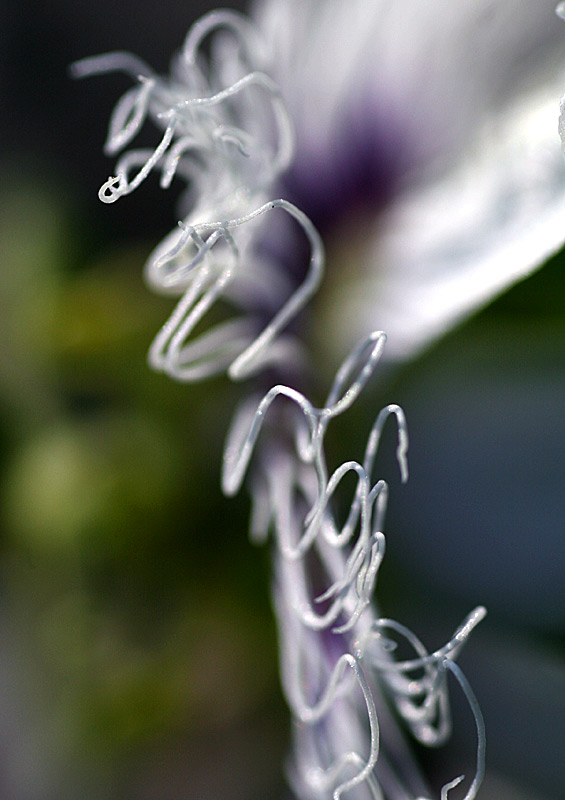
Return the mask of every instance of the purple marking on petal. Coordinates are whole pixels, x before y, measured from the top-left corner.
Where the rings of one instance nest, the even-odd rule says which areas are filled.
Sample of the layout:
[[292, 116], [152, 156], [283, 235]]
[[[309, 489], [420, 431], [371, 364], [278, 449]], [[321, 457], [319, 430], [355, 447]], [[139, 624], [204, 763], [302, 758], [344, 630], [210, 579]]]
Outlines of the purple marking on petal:
[[401, 125], [393, 109], [384, 104], [379, 109], [373, 101], [364, 102], [364, 97], [357, 96], [340, 114], [329, 137], [321, 136], [319, 148], [312, 144], [304, 145], [299, 134], [295, 161], [283, 180], [284, 195], [304, 210], [323, 234], [332, 232], [336, 226], [359, 212], [374, 214], [394, 196], [401, 178], [409, 164], [409, 149], [405, 127]]
[[[310, 135], [306, 144], [298, 129], [296, 152], [292, 165], [282, 178], [275, 193], [292, 202], [307, 214], [327, 242], [340, 227], [345, 228], [356, 216], [361, 220], [376, 216], [396, 194], [409, 169], [417, 160], [417, 149], [406, 114], [400, 114], [391, 102], [384, 99], [379, 103], [373, 98], [367, 99], [368, 91], [360, 90], [338, 113], [330, 137], [322, 130], [317, 144]], [[269, 225], [257, 244], [257, 253], [275, 261], [294, 287], [303, 281], [308, 265], [309, 254], [307, 241], [295, 222], [282, 214], [269, 220]], [[289, 326], [288, 331], [297, 331], [304, 319], [301, 313]]]

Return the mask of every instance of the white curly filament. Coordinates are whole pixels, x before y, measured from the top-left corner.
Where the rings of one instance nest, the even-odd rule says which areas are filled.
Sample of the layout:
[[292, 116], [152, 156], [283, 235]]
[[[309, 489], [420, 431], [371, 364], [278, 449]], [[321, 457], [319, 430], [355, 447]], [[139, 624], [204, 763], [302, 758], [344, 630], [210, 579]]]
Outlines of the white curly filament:
[[[418, 775], [382, 699], [385, 694], [417, 741], [436, 746], [445, 740], [451, 729], [446, 677], [452, 673], [464, 693], [475, 718], [478, 736], [476, 772], [464, 800], [475, 798], [484, 773], [484, 725], [476, 699], [454, 659], [486, 611], [477, 606], [445, 645], [432, 653], [404, 625], [380, 616], [372, 599], [386, 547], [384, 525], [389, 492], [387, 481], [373, 475], [383, 428], [393, 416], [397, 433], [396, 456], [402, 482], [408, 479], [408, 433], [404, 413], [396, 403], [385, 406], [374, 419], [361, 460], [350, 459], [329, 470], [324, 445], [331, 421], [351, 408], [377, 368], [387, 338], [383, 331], [375, 331], [355, 347], [338, 369], [324, 403], [317, 407], [302, 393], [280, 381], [266, 391], [259, 381], [235, 415], [225, 443], [221, 483], [225, 495], [235, 495], [247, 476], [252, 500], [251, 535], [257, 543], [272, 537], [274, 554], [274, 593], [280, 643], [282, 687], [297, 725], [292, 784], [300, 800], [339, 799], [362, 785], [374, 800], [424, 800]], [[163, 188], [185, 182], [182, 219], [156, 248], [147, 262], [144, 274], [151, 288], [177, 298], [174, 309], [152, 343], [147, 357], [151, 366], [179, 381], [193, 382], [221, 372], [236, 381], [255, 376], [267, 366], [276, 369], [301, 365], [302, 349], [293, 327], [324, 279], [324, 244], [310, 219], [289, 200], [274, 198], [275, 182], [291, 162], [295, 146], [292, 126], [279, 88], [268, 74], [268, 56], [257, 32], [245, 16], [225, 9], [205, 16], [191, 28], [167, 78], [158, 76], [138, 58], [122, 52], [80, 60], [71, 68], [75, 78], [121, 70], [136, 81], [114, 108], [105, 147], [106, 154], [119, 156], [114, 173], [100, 188], [99, 200], [110, 204], [136, 190], [155, 171]], [[299, 230], [309, 246], [309, 257], [292, 278], [275, 259], [259, 253], [277, 214]], [[123, 151], [148, 120], [161, 132], [157, 146]], [[218, 302], [233, 315], [205, 329], [206, 315]], [[400, 638], [415, 652], [412, 659], [395, 660], [396, 640]], [[459, 776], [441, 789], [441, 800], [464, 779]]]

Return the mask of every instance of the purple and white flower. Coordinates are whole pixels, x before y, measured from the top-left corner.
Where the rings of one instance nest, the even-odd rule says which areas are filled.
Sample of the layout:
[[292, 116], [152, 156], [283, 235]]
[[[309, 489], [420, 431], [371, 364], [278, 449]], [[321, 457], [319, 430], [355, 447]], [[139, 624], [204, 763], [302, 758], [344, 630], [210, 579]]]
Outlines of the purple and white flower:
[[[381, 360], [386, 336], [375, 325], [388, 331], [392, 357], [409, 357], [512, 282], [531, 272], [560, 247], [565, 237], [565, 172], [556, 129], [562, 58], [559, 30], [550, 3], [529, 0], [517, 10], [511, 0], [414, 3], [409, 0], [266, 0], [256, 5], [256, 23], [230, 11], [211, 12], [192, 27], [168, 77], [160, 77], [133, 55], [116, 53], [79, 62], [73, 69], [78, 76], [119, 69], [130, 73], [136, 83], [115, 106], [105, 150], [120, 154], [148, 119], [162, 131], [157, 148], [125, 151], [98, 196], [109, 204], [132, 192], [156, 169], [166, 189], [176, 177], [185, 182], [180, 222], [151, 255], [145, 273], [152, 288], [181, 298], [149, 350], [150, 365], [188, 383], [224, 371], [233, 379], [254, 378], [254, 393], [235, 414], [224, 452], [222, 486], [228, 496], [238, 491], [247, 473], [253, 504], [251, 532], [256, 541], [274, 537], [275, 604], [280, 635], [282, 686], [297, 724], [291, 780], [297, 797], [307, 800], [347, 796], [413, 800], [429, 796], [384, 699], [419, 742], [436, 747], [451, 733], [446, 679], [452, 674], [472, 707], [478, 734], [476, 775], [467, 784], [465, 800], [475, 798], [484, 773], [484, 727], [477, 701], [454, 659], [486, 611], [477, 606], [445, 646], [431, 653], [404, 625], [381, 617], [371, 601], [385, 547], [383, 528], [389, 487], [373, 475], [375, 457], [386, 418], [395, 417], [398, 430], [397, 456], [402, 479], [406, 481], [408, 437], [403, 412], [396, 404], [383, 408], [370, 429], [364, 456], [329, 471], [323, 445], [331, 420], [351, 407]], [[321, 315], [329, 348], [350, 349], [320, 407], [281, 381], [289, 376], [308, 381], [302, 341], [311, 323], [303, 312], [322, 282], [326, 268], [332, 290]], [[356, 480], [345, 522], [338, 522], [333, 502], [350, 472]], [[202, 333], [199, 326], [216, 303], [232, 315]], [[413, 649], [413, 658], [395, 660], [396, 639]], [[462, 776], [444, 785], [441, 798], [462, 781]]]
[[331, 292], [321, 325], [339, 317], [341, 342], [350, 344], [376, 325], [388, 332], [387, 357], [410, 357], [515, 282], [534, 271], [562, 246], [565, 236], [565, 169], [557, 133], [559, 108], [556, 102], [565, 87], [565, 39], [552, 0], [469, 0], [416, 3], [405, 0], [308, 0], [259, 0], [254, 11], [273, 55], [274, 77], [280, 85], [297, 132], [297, 155], [284, 183], [289, 199], [297, 203], [320, 229], [328, 248]]

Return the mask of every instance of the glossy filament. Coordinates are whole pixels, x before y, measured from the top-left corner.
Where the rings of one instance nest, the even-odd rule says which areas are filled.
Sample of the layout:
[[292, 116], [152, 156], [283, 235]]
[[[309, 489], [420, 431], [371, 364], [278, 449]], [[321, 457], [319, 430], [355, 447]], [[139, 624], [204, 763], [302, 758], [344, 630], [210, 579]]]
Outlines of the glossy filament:
[[[331, 784], [335, 800], [371, 775], [378, 759], [378, 729], [371, 686], [381, 685], [391, 697], [399, 714], [419, 742], [434, 747], [444, 742], [451, 730], [446, 676], [452, 671], [464, 690], [477, 721], [478, 743], [477, 771], [464, 800], [475, 797], [484, 769], [484, 727], [473, 696], [460, 671], [450, 669], [471, 632], [487, 612], [480, 606], [466, 618], [446, 645], [430, 655], [418, 638], [398, 622], [378, 617], [371, 601], [385, 546], [383, 529], [388, 489], [386, 482], [371, 477], [383, 427], [388, 416], [395, 416], [398, 428], [397, 458], [402, 480], [407, 480], [408, 437], [404, 415], [398, 406], [390, 405], [381, 410], [370, 430], [362, 463], [348, 460], [329, 474], [324, 453], [324, 440], [330, 420], [347, 410], [368, 380], [378, 362], [385, 339], [383, 332], [375, 332], [357, 347], [339, 369], [324, 407], [316, 407], [302, 394], [287, 386], [275, 386], [253, 406], [247, 402], [236, 416], [226, 443], [222, 484], [227, 495], [239, 490], [264, 430], [269, 428], [271, 414], [276, 428], [284, 418], [293, 448], [273, 457], [271, 450], [261, 469], [265, 483], [257, 483], [254, 536], [264, 541], [266, 530], [272, 529], [277, 549], [276, 570], [281, 649], [281, 672], [285, 694], [296, 718], [304, 725], [315, 725], [349, 696], [358, 716], [364, 706], [370, 745], [365, 755], [354, 749], [343, 749], [331, 763], [321, 763], [307, 773], [311, 787], [323, 795]], [[339, 525], [332, 512], [332, 499], [345, 476], [352, 473], [357, 479], [344, 525]], [[314, 551], [329, 584], [322, 592], [312, 596], [307, 556]], [[415, 659], [394, 661], [395, 643], [389, 638], [392, 632], [405, 639], [415, 652]], [[332, 637], [341, 646], [352, 649], [332, 660], [328, 640]], [[291, 413], [277, 416], [277, 404], [283, 403]], [[442, 797], [462, 779], [458, 779], [444, 786]], [[313, 699], [304, 696], [304, 686], [310, 687]], [[355, 763], [359, 769], [348, 775]], [[263, 531], [256, 530], [261, 518]], [[315, 607], [324, 602], [323, 612]]]

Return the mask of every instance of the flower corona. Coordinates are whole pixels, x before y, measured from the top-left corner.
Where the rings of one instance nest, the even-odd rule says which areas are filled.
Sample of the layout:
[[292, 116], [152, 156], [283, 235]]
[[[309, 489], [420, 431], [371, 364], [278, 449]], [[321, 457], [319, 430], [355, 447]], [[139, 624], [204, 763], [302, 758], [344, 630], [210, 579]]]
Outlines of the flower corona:
[[[332, 420], [349, 409], [369, 381], [380, 360], [387, 336], [381, 331], [373, 332], [350, 353], [338, 370], [323, 406], [314, 406], [305, 395], [281, 382], [266, 390], [261, 371], [283, 376], [301, 370], [305, 360], [298, 318], [323, 281], [325, 254], [321, 237], [309, 218], [295, 204], [272, 195], [294, 154], [293, 128], [280, 91], [269, 72], [269, 59], [259, 33], [245, 16], [226, 10], [208, 13], [191, 28], [167, 78], [159, 77], [143, 61], [123, 52], [85, 59], [72, 66], [76, 78], [118, 70], [131, 75], [136, 84], [124, 94], [113, 112], [105, 148], [108, 155], [120, 154], [114, 173], [100, 188], [100, 201], [112, 204], [137, 188], [154, 171], [165, 189], [176, 179], [187, 184], [181, 200], [183, 218], [151, 255], [146, 266], [147, 282], [157, 291], [180, 298], [149, 349], [149, 364], [179, 381], [194, 382], [223, 371], [233, 380], [251, 379], [253, 392], [237, 411], [228, 434], [223, 458], [222, 491], [233, 496], [247, 478], [252, 501], [251, 536], [256, 543], [274, 539], [274, 602], [279, 632], [281, 677], [285, 695], [296, 723], [293, 762], [288, 778], [300, 800], [370, 796], [377, 799], [423, 798], [427, 792], [386, 704], [387, 700], [418, 742], [435, 746], [445, 742], [451, 729], [446, 680], [452, 675], [466, 696], [476, 722], [478, 736], [476, 773], [466, 791], [465, 800], [475, 798], [484, 773], [485, 732], [478, 704], [455, 659], [474, 627], [487, 613], [480, 605], [466, 618], [446, 645], [429, 654], [419, 639], [401, 624], [381, 617], [372, 598], [385, 550], [384, 521], [389, 491], [387, 483], [372, 474], [381, 434], [389, 416], [396, 420], [398, 442], [396, 453], [402, 481], [407, 481], [408, 433], [403, 411], [397, 404], [384, 407], [371, 426], [362, 460], [349, 460], [329, 471], [323, 444]], [[278, 224], [295, 226], [310, 250], [304, 266], [289, 272], [268, 246], [270, 227]], [[162, 132], [156, 148], [125, 150], [147, 119]], [[216, 302], [230, 309], [231, 317], [198, 334], [194, 332]], [[337, 520], [335, 508], [345, 491], [343, 484], [350, 474], [355, 483], [344, 523]], [[413, 650], [412, 659], [395, 660], [396, 639]], [[447, 782], [440, 793], [443, 800], [463, 777]]]

